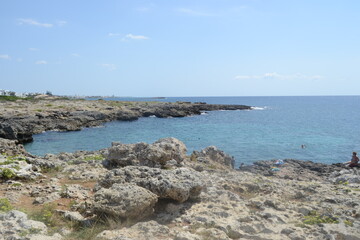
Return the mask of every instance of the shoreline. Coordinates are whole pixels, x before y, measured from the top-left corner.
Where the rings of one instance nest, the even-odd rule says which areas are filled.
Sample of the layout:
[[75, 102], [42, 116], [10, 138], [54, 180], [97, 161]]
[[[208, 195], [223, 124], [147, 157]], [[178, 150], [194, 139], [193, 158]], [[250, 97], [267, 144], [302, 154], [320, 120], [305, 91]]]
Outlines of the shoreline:
[[[51, 154], [41, 157], [28, 155], [22, 146], [11, 140], [0, 139], [0, 235], [24, 239], [62, 239], [66, 240], [81, 239], [142, 239], [187, 239], [191, 240], [214, 239], [282, 239], [288, 240], [299, 239], [358, 239], [360, 232], [360, 214], [359, 205], [356, 200], [360, 198], [360, 169], [347, 169], [336, 166], [296, 160], [285, 160], [279, 171], [268, 170], [275, 163], [271, 161], [262, 161], [257, 164], [258, 168], [253, 171], [248, 169], [237, 170], [233, 169], [233, 160], [231, 156], [213, 146], [187, 154], [185, 144], [174, 138], [165, 138], [151, 144], [143, 143], [129, 144], [113, 143], [110, 147], [96, 151], [79, 151], [72, 153]], [[3, 219], [17, 227], [11, 233]], [[30, 231], [23, 227], [30, 224], [35, 230]]]
[[[252, 165], [234, 169], [234, 158], [212, 145], [189, 153], [184, 143], [174, 138], [159, 139], [153, 143], [143, 143], [125, 144], [114, 142], [109, 147], [94, 151], [84, 151], [36, 156], [29, 154], [17, 140], [0, 138], [0, 236], [22, 240], [50, 239], [59, 240], [91, 239], [95, 240], [116, 239], [212, 240], [253, 239], [274, 240], [360, 239], [360, 203], [360, 168], [349, 169], [336, 164], [326, 164], [288, 159], [279, 164], [274, 160], [256, 162]], [[99, 124], [118, 117], [129, 120], [155, 115], [159, 117], [181, 117], [205, 111], [218, 110], [222, 107], [237, 108], [232, 105], [215, 105], [183, 103], [140, 103], [95, 101], [87, 102], [76, 100], [42, 101], [2, 104], [2, 130], [6, 129], [4, 122], [7, 118], [10, 128], [23, 135], [30, 127], [33, 132], [62, 125], [65, 130], [77, 130], [78, 126]]]
[[51, 130], [70, 131], [78, 131], [85, 127], [91, 127], [98, 126], [104, 123], [116, 120], [123, 121], [133, 121], [143, 117], [155, 116], [160, 118], [175, 117], [184, 117], [194, 115], [200, 115], [205, 111], [230, 110], [251, 110], [251, 106], [241, 105], [229, 105], [198, 103], [182, 102], [173, 103], [163, 102], [125, 102], [115, 101], [93, 100], [89, 101], [85, 100], [73, 100], [55, 99], [53, 100], [41, 99], [35, 100], [17, 100], [16, 102], [0, 101], [0, 137], [7, 139], [17, 140], [20, 143], [32, 142], [32, 135]]

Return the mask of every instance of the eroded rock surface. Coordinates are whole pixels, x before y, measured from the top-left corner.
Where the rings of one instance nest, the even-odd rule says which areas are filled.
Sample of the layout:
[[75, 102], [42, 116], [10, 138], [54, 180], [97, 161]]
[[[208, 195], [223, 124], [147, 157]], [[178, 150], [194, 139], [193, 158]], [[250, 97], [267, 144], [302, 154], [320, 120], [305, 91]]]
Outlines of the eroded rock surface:
[[6, 213], [0, 213], [0, 240], [8, 240], [12, 239], [21, 240], [26, 240], [30, 239], [31, 240], [42, 239], [46, 240], [47, 239], [59, 240], [62, 238], [58, 233], [52, 236], [48, 236], [47, 233], [48, 230], [45, 224], [41, 222], [28, 219], [27, 215], [25, 213], [15, 210], [13, 210]]
[[[43, 157], [1, 156], [0, 166], [9, 166], [14, 163], [14, 170], [18, 161], [41, 168], [43, 176], [31, 181], [26, 181], [22, 178], [17, 179], [3, 180], [0, 185], [0, 209], [11, 209], [3, 199], [4, 197], [18, 210], [24, 206], [40, 209], [52, 205], [67, 221], [90, 231], [98, 223], [110, 219], [109, 229], [99, 234], [102, 239], [124, 240], [153, 239], [201, 240], [206, 239], [290, 240], [347, 239], [360, 239], [360, 195], [359, 170], [347, 168], [340, 164], [328, 165], [305, 161], [293, 160], [257, 162], [252, 166], [241, 166], [240, 170], [232, 169], [232, 158], [215, 147], [209, 147], [186, 157], [186, 148], [178, 139], [161, 139], [153, 144], [114, 144], [112, 148], [121, 147], [113, 152], [116, 168], [111, 169], [103, 167], [103, 160], [111, 150], [107, 149], [91, 152], [81, 151], [74, 153], [65, 153]], [[3, 230], [10, 236], [20, 236], [14, 239], [56, 239], [59, 235], [47, 236], [45, 230], [27, 230], [26, 224], [19, 225], [22, 214], [18, 214], [15, 223], [4, 216], [9, 213], [0, 213], [0, 237]], [[76, 239], [80, 239], [75, 228], [58, 231]], [[19, 233], [29, 234], [22, 238]]]
[[133, 165], [140, 166], [159, 167], [166, 164], [166, 162], [171, 160], [175, 160], [179, 163], [183, 161], [184, 158], [186, 158], [186, 153], [187, 149], [184, 143], [174, 138], [165, 138], [157, 141], [152, 144], [143, 143], [129, 144], [114, 143], [113, 146], [109, 149], [106, 164], [111, 167], [115, 167]]
[[158, 199], [156, 195], [146, 189], [133, 184], [113, 184], [109, 189], [103, 188], [96, 192], [94, 198], [94, 209], [99, 215], [104, 214], [119, 218], [126, 218], [135, 219], [139, 220], [148, 216], [152, 214], [154, 210], [154, 206]]
[[235, 160], [234, 158], [222, 151], [218, 149], [214, 146], [210, 146], [200, 151], [194, 151], [191, 156], [190, 159], [192, 161], [198, 163], [199, 167], [215, 168], [216, 169], [223, 168], [223, 167], [232, 169], [234, 168]]
[[115, 183], [119, 183], [123, 184], [128, 183], [132, 183], [144, 188], [154, 193], [160, 198], [172, 199], [179, 202], [183, 202], [189, 199], [198, 197], [203, 188], [204, 184], [198, 172], [187, 168], [179, 168], [171, 170], [166, 170], [141, 166], [142, 167], [134, 166], [129, 166], [124, 168], [114, 169], [108, 172], [103, 179], [99, 181], [99, 185], [103, 187], [110, 187]]
[[24, 148], [22, 144], [17, 144], [17, 141], [15, 140], [11, 140], [5, 139], [0, 137], [0, 154], [5, 154], [10, 156], [21, 155], [25, 155], [25, 156], [29, 155]]

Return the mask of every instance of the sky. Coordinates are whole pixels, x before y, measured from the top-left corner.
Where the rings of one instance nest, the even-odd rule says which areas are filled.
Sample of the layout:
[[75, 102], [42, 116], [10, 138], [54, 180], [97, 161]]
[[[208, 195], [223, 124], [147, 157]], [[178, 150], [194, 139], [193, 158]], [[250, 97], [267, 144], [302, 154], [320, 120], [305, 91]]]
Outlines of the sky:
[[359, 95], [360, 85], [360, 1], [356, 0], [161, 0], [106, 0], [102, 1], [88, 0], [0, 0], [0, 88], [21, 92], [50, 92], [60, 95], [88, 95], [150, 97], [168, 96], [260, 96], [325, 95]]

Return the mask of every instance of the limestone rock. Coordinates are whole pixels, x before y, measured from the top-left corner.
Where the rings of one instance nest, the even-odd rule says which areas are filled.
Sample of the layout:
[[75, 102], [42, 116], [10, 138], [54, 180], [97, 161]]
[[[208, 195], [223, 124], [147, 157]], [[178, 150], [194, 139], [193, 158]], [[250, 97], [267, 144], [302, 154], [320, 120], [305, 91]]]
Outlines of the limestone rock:
[[89, 198], [89, 196], [88, 189], [85, 188], [80, 185], [76, 184], [69, 184], [71, 185], [66, 185], [64, 186], [64, 190], [62, 191], [61, 196], [65, 198], [70, 198], [82, 200]]
[[157, 196], [149, 191], [141, 187], [131, 184], [114, 184], [108, 189], [103, 188], [96, 192], [94, 198], [94, 209], [96, 213], [100, 214], [104, 214], [119, 218], [141, 219], [146, 217], [152, 214], [154, 210], [154, 206], [157, 201]]
[[172, 199], [179, 202], [183, 202], [191, 198], [197, 198], [204, 186], [204, 184], [198, 172], [187, 168], [179, 168], [172, 170], [164, 170], [155, 168], [151, 168], [143, 166], [139, 167], [135, 166], [130, 166], [109, 171], [101, 181], [99, 181], [99, 185], [103, 187], [109, 187], [115, 183], [130, 183], [135, 184], [148, 190], [155, 194], [160, 198]]
[[6, 154], [10, 156], [19, 155], [25, 155], [25, 156], [29, 155], [24, 148], [22, 144], [17, 144], [17, 141], [15, 140], [11, 140], [5, 139], [0, 137], [0, 154]]
[[88, 181], [94, 181], [100, 179], [107, 171], [103, 166], [102, 164], [98, 163], [80, 163], [82, 164], [74, 165], [69, 165], [64, 168], [62, 172], [70, 174], [69, 175], [69, 179], [73, 180]]
[[180, 141], [174, 138], [165, 138], [157, 141], [152, 144], [143, 143], [129, 144], [122, 144], [120, 143], [116, 144], [109, 149], [109, 153], [107, 157], [106, 164], [112, 167], [133, 165], [148, 166], [152, 167], [164, 165], [166, 164], [166, 162], [175, 159], [179, 164], [186, 156], [186, 146]]
[[178, 233], [177, 233], [174, 239], [175, 240], [199, 240], [201, 239], [199, 235], [193, 234], [189, 232], [180, 232]]
[[192, 153], [191, 160], [195, 160], [206, 164], [212, 164], [214, 163], [222, 165], [220, 166], [225, 166], [229, 168], [234, 168], [234, 166], [235, 160], [229, 155], [222, 151], [218, 149], [214, 146], [211, 146], [204, 149], [199, 152], [195, 151]]
[[[355, 183], [359, 184], [360, 182], [360, 169], [356, 168], [351, 168], [353, 169], [346, 169], [339, 171], [335, 173], [331, 176], [328, 178], [331, 179], [335, 184], [348, 183]], [[332, 177], [334, 178], [331, 178]]]
[[[41, 238], [33, 238], [34, 233], [44, 236], [47, 232], [47, 228], [44, 223], [32, 220], [29, 220], [26, 214], [17, 210], [13, 210], [6, 213], [0, 213], [0, 235], [0, 239], [40, 239]], [[43, 240], [47, 238], [42, 238]], [[2, 238], [1, 237], [6, 237]]]
[[55, 201], [61, 198], [60, 194], [58, 192], [54, 192], [45, 196], [40, 197], [36, 197], [34, 201], [33, 200], [33, 204], [43, 204]]
[[160, 224], [155, 221], [150, 221], [146, 222], [140, 222], [130, 227], [119, 230], [108, 230], [104, 231], [97, 235], [97, 237], [102, 239], [119, 240], [128, 240], [153, 239], [172, 240], [169, 235], [170, 231], [168, 227]]
[[81, 222], [85, 220], [85, 218], [78, 212], [65, 211], [64, 213], [64, 217], [69, 220], [75, 222]]
[[11, 179], [17, 178], [18, 179], [29, 180], [33, 180], [43, 175], [40, 172], [40, 168], [34, 165], [27, 162], [27, 158], [23, 157], [14, 156], [0, 155], [0, 178], [2, 178], [6, 180]]

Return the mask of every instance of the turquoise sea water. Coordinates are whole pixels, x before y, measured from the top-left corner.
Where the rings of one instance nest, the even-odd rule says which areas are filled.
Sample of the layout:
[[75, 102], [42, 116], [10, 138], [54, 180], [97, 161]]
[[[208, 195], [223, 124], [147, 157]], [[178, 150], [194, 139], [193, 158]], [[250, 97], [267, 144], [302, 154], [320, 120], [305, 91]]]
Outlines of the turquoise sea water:
[[[193, 150], [199, 150], [208, 146], [214, 145], [235, 157], [237, 167], [242, 163], [250, 163], [257, 160], [282, 159], [289, 158], [327, 163], [343, 162], [350, 160], [352, 151], [360, 151], [360, 96], [323, 96], [319, 97], [202, 97], [150, 99], [160, 101], [200, 101], [209, 103], [228, 104], [242, 104], [254, 106], [256, 110], [246, 111], [216, 111], [201, 115], [182, 118], [174, 118], [162, 119], [149, 117], [130, 122], [111, 122], [96, 128], [89, 128], [74, 132], [47, 132], [33, 136], [35, 141], [24, 146], [30, 153], [41, 155], [48, 153], [71, 152], [78, 150], [94, 150], [109, 147], [113, 141], [119, 141], [125, 143], [145, 142], [152, 143], [160, 138], [169, 137], [176, 137], [187, 145], [189, 153]], [[149, 101], [149, 99], [137, 98], [117, 98], [117, 100], [126, 100]], [[301, 149], [303, 143], [307, 148]]]

